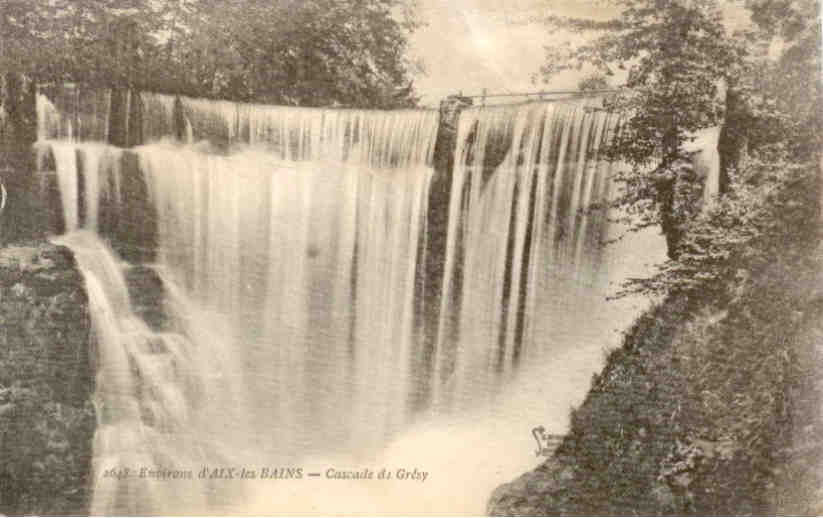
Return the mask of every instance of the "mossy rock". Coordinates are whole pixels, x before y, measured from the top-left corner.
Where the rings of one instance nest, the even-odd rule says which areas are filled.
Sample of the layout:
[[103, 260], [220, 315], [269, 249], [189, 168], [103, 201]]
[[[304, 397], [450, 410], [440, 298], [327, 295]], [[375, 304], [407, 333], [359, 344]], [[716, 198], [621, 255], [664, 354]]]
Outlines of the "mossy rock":
[[84, 281], [69, 250], [44, 241], [0, 248], [0, 418], [0, 513], [10, 515], [75, 515], [88, 513], [89, 481], [91, 462], [91, 444], [95, 426], [95, 418], [91, 398], [93, 387], [93, 373], [89, 355], [90, 321]]

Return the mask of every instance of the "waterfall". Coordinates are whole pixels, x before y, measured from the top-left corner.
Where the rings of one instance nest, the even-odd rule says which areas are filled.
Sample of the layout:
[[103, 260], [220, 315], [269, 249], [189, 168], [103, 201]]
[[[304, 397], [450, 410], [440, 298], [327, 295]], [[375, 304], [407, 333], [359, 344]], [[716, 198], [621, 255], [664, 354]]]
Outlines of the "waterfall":
[[58, 88], [45, 86], [40, 88], [35, 98], [38, 124], [38, 140], [61, 139], [104, 142], [108, 140], [109, 130], [109, 114], [111, 107], [111, 91], [104, 89], [82, 89], [76, 86], [62, 87]]
[[[157, 143], [137, 150], [159, 223], [159, 261], [177, 275], [198, 302], [229, 317], [245, 350], [249, 382], [258, 387], [261, 429], [280, 429], [273, 445], [282, 456], [332, 443], [361, 448], [380, 443], [407, 420], [408, 369], [417, 345], [412, 323], [418, 250], [425, 224], [427, 187], [437, 120], [433, 112], [386, 112], [302, 110], [270, 108], [247, 113], [255, 128], [271, 137], [262, 148], [243, 149], [228, 156], [200, 152], [197, 148]], [[313, 427], [327, 431], [322, 434], [308, 433]], [[227, 111], [225, 105], [217, 105], [218, 113]]]
[[444, 382], [436, 386], [438, 402], [450, 406], [477, 401], [479, 394], [492, 395], [520, 362], [535, 362], [559, 343], [570, 342], [568, 335], [581, 322], [574, 322], [586, 301], [606, 297], [608, 286], [600, 267], [600, 242], [604, 239], [607, 221], [602, 210], [589, 210], [608, 201], [610, 166], [598, 153], [613, 131], [617, 118], [596, 109], [596, 100], [572, 103], [541, 103], [465, 110], [460, 119], [450, 211], [445, 285], [435, 365], [436, 378]]
[[[472, 108], [460, 115], [450, 201], [441, 300], [424, 300], [428, 202], [438, 115], [428, 110], [374, 111], [275, 107], [141, 94], [143, 134], [152, 142], [129, 150], [82, 141], [48, 121], [62, 121], [61, 109], [44, 96], [37, 102], [42, 123], [39, 164], [54, 163], [66, 233], [58, 241], [73, 249], [87, 281], [97, 348], [97, 430], [94, 446], [94, 514], [174, 513], [171, 502], [180, 501], [181, 512], [272, 512], [271, 486], [198, 480], [198, 470], [208, 466], [301, 467], [305, 470], [403, 463], [433, 470], [436, 496], [409, 503], [409, 486], [386, 484], [379, 498], [365, 486], [338, 482], [278, 481], [295, 503], [276, 512], [305, 513], [309, 501], [318, 512], [448, 512], [483, 513], [485, 492], [535, 463], [530, 428], [542, 424], [562, 433], [569, 406], [579, 402], [607, 347], [617, 344], [615, 329], [626, 325], [644, 302], [605, 303], [610, 283], [629, 274], [627, 268], [663, 257], [659, 236], [630, 239], [604, 252], [598, 243], [614, 233], [603, 210], [591, 210], [610, 197], [609, 167], [600, 154], [617, 121], [592, 101]], [[166, 479], [121, 479], [104, 476], [109, 469], [126, 466], [167, 470]], [[168, 140], [181, 113], [189, 136], [185, 144]], [[439, 307], [439, 321], [428, 323], [419, 315], [422, 303]], [[318, 490], [334, 496], [327, 507], [317, 507], [312, 499]], [[425, 344], [425, 325], [437, 326], [433, 351]], [[474, 442], [488, 441], [505, 441], [493, 455]], [[121, 256], [149, 248], [129, 265]], [[135, 300], [155, 291], [150, 304]]]
[[96, 234], [80, 229], [55, 239], [56, 243], [70, 247], [86, 280], [93, 334], [96, 344], [96, 388], [93, 398], [98, 422], [93, 445], [93, 502], [90, 512], [95, 515], [162, 514], [175, 511], [175, 502], [181, 502], [175, 512], [205, 512], [219, 508], [222, 488], [207, 480], [198, 480], [195, 467], [236, 458], [241, 450], [243, 433], [219, 434], [219, 426], [245, 428], [248, 424], [245, 401], [232, 379], [243, 374], [227, 347], [229, 339], [211, 319], [186, 303], [169, 280], [164, 283], [168, 291], [165, 307], [170, 323], [165, 329], [154, 329], [134, 311], [126, 279], [133, 266], [121, 263]]
[[685, 152], [691, 155], [693, 165], [698, 176], [703, 179], [704, 183], [702, 205], [707, 209], [713, 205], [720, 189], [720, 158], [719, 147], [720, 127], [713, 127], [700, 130], [691, 135], [692, 140], [685, 143], [683, 147]]

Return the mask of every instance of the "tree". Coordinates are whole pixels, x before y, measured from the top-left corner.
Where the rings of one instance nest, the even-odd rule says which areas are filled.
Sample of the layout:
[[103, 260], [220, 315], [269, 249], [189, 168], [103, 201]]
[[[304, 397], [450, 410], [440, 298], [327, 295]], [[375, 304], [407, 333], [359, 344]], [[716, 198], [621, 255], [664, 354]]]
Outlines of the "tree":
[[0, 46], [3, 50], [0, 65], [5, 72], [21, 73], [40, 82], [52, 82], [71, 81], [109, 84], [120, 81], [127, 73], [126, 68], [130, 63], [124, 63], [116, 49], [117, 43], [125, 39], [120, 30], [127, 19], [133, 26], [130, 39], [141, 38], [144, 45], [154, 44], [159, 21], [165, 12], [166, 4], [144, 0], [7, 0], [0, 9]]
[[[762, 49], [756, 66], [752, 67], [754, 73], [750, 95], [757, 98], [756, 106], [758, 118], [769, 122], [756, 128], [757, 132], [753, 137], [757, 143], [781, 140], [791, 143], [791, 152], [800, 158], [809, 158], [820, 150], [823, 142], [823, 113], [820, 108], [823, 95], [823, 83], [821, 79], [821, 27], [818, 22], [821, 6], [818, 0], [745, 0], [757, 29], [746, 35], [749, 44], [754, 48]], [[779, 49], [775, 59], [768, 59], [769, 49]]]
[[[191, 39], [193, 46], [182, 49], [212, 71], [205, 85], [215, 95], [246, 100], [254, 99], [269, 102], [312, 106], [334, 104], [352, 106], [390, 107], [414, 103], [406, 53], [409, 35], [417, 26], [411, 14], [397, 15], [397, 10], [405, 5], [397, 0], [319, 0], [311, 2], [255, 0], [238, 7], [234, 1], [216, 1], [205, 12], [205, 18], [195, 28], [198, 38]], [[223, 51], [206, 50], [210, 46], [218, 46]]]
[[226, 99], [307, 106], [337, 105], [384, 108], [416, 104], [406, 54], [409, 36], [418, 26], [409, 4], [402, 0], [360, 0], [299, 2], [294, 0], [251, 0], [241, 3], [228, 0], [187, 0], [168, 13], [166, 32], [170, 35], [164, 46], [155, 49], [150, 59], [161, 72], [162, 89]]
[[406, 0], [316, 0], [309, 2], [293, 0], [250, 0], [243, 2], [227, 0], [6, 0], [0, 7], [0, 66], [5, 71], [26, 75], [36, 82], [77, 82], [100, 86], [130, 86], [144, 89], [239, 100], [306, 105], [339, 105], [369, 107], [407, 106], [416, 103], [406, 55], [409, 36], [417, 27], [412, 3]]
[[[607, 22], [556, 17], [548, 19], [553, 28], [585, 30], [594, 36], [584, 45], [548, 48], [547, 62], [541, 71], [547, 81], [558, 70], [588, 66], [609, 77], [618, 69], [627, 70], [627, 80], [620, 92], [606, 100], [606, 108], [623, 114], [623, 122], [608, 150], [608, 157], [631, 166], [616, 177], [624, 188], [615, 203], [628, 213], [634, 230], [660, 224], [666, 237], [670, 259], [677, 259], [689, 225], [698, 213], [697, 179], [688, 166], [688, 154], [683, 147], [698, 130], [723, 123], [721, 138], [721, 195], [728, 193], [730, 173], [739, 167], [753, 143], [759, 146], [784, 137], [790, 128], [800, 141], [814, 140], [814, 130], [820, 122], [819, 70], [819, 27], [814, 21], [817, 6], [815, 0], [790, 1], [748, 0], [746, 4], [757, 26], [733, 33], [723, 20], [721, 0], [615, 0], [620, 9], [620, 16]], [[792, 81], [806, 86], [792, 89], [805, 100], [779, 100], [781, 69], [787, 67], [806, 79]], [[770, 59], [766, 50], [777, 34], [784, 35], [784, 48], [778, 61]], [[815, 148], [813, 143], [805, 144], [807, 151]]]

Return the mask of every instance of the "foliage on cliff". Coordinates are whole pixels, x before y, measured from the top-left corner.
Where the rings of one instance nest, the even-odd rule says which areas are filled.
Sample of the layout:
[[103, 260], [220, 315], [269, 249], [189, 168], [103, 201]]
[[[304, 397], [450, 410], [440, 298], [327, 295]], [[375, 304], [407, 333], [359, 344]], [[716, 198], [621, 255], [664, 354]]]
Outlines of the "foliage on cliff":
[[47, 243], [38, 242], [17, 246], [9, 246], [0, 250], [0, 414], [0, 513], [8, 515], [87, 515], [91, 450], [91, 443], [95, 422], [91, 401], [92, 378], [88, 347], [90, 326], [84, 282], [68, 250]]
[[417, 26], [413, 2], [405, 0], [319, 0], [308, 2], [289, 0], [103, 0], [4, 0], [0, 6], [0, 70], [25, 74], [38, 82], [77, 82], [100, 86], [133, 86], [141, 89], [236, 100], [312, 106], [335, 105], [387, 108], [416, 103], [409, 72], [416, 66], [406, 55], [409, 36]]
[[648, 278], [629, 280], [621, 293], [685, 294], [717, 303], [726, 303], [733, 295], [729, 287], [756, 275], [778, 258], [785, 262], [790, 254], [798, 255], [808, 254], [808, 247], [813, 244], [803, 232], [812, 237], [817, 231], [811, 222], [815, 222], [819, 196], [818, 163], [810, 160], [799, 162], [791, 159], [781, 142], [754, 154], [743, 168], [731, 171], [730, 188], [728, 193], [681, 225], [683, 232], [677, 257], [659, 265], [657, 273]]
[[[823, 250], [820, 227], [820, 173], [814, 163], [783, 184], [774, 203], [762, 203], [753, 219], [768, 226], [758, 237], [737, 239], [733, 230], [718, 264], [737, 265], [734, 271], [701, 280], [701, 290], [680, 290], [643, 315], [627, 333], [621, 348], [612, 352], [582, 405], [572, 413], [571, 430], [555, 456], [542, 467], [495, 491], [489, 508], [493, 514], [680, 515], [817, 514], [823, 511], [823, 381]], [[751, 166], [765, 175], [771, 168]]]

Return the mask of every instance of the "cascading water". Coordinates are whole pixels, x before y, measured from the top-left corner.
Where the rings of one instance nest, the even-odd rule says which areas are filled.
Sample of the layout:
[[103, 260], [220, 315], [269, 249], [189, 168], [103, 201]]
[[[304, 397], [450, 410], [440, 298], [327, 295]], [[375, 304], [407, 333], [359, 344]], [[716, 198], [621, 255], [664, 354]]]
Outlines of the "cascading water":
[[437, 399], [448, 406], [476, 402], [481, 395], [492, 395], [519, 363], [535, 362], [555, 345], [574, 342], [568, 337], [558, 340], [578, 325], [569, 322], [590, 300], [606, 296], [608, 280], [600, 269], [600, 242], [604, 236], [606, 220], [601, 211], [587, 210], [607, 200], [609, 166], [597, 154], [613, 129], [616, 118], [595, 110], [595, 103], [578, 102], [467, 109], [460, 119], [451, 204], [445, 286], [435, 368], [436, 377], [447, 382], [436, 387]]
[[224, 156], [163, 144], [137, 149], [158, 217], [160, 262], [178, 275], [198, 302], [227, 316], [231, 320], [248, 366], [247, 380], [257, 388], [260, 428], [268, 439], [277, 428], [276, 440], [264, 443], [286, 459], [296, 451], [311, 452], [331, 442], [351, 448], [372, 448], [407, 420], [408, 371], [415, 346], [412, 318], [416, 258], [425, 218], [426, 193], [437, 120], [432, 112], [388, 113], [282, 109], [270, 108], [261, 113], [248, 113], [258, 129], [279, 137], [265, 142], [278, 151], [245, 150]]
[[[159, 141], [127, 151], [92, 143], [48, 141], [38, 148], [54, 157], [67, 235], [59, 239], [74, 250], [87, 279], [98, 346], [98, 431], [95, 440], [94, 513], [128, 514], [171, 512], [481, 513], [488, 490], [535, 464], [530, 428], [543, 423], [562, 433], [569, 405], [577, 403], [602, 361], [602, 351], [618, 341], [614, 330], [627, 324], [638, 308], [604, 302], [609, 280], [624, 278], [627, 264], [652, 263], [662, 255], [663, 244], [652, 235], [637, 261], [638, 235], [603, 253], [596, 244], [609, 233], [603, 212], [585, 210], [609, 197], [608, 166], [597, 158], [616, 121], [587, 101], [470, 109], [461, 115], [451, 197], [443, 295], [440, 310], [435, 351], [426, 351], [419, 317], [432, 161], [438, 119], [434, 111], [389, 112], [287, 108], [192, 100], [143, 93], [143, 135], [158, 137], [171, 134], [176, 108], [183, 114], [191, 141], [217, 135], [217, 144]], [[382, 465], [391, 469], [413, 465], [433, 473], [425, 489], [414, 489], [398, 481], [384, 483], [376, 493], [366, 485], [339, 481], [278, 481], [279, 500], [271, 500], [272, 484], [105, 478], [111, 467], [142, 466], [182, 471], [219, 466], [303, 466], [305, 471]], [[111, 239], [112, 218], [133, 218], [135, 177], [144, 186], [151, 220], [131, 222], [156, 229], [151, 269], [163, 282], [164, 327], [149, 326], [130, 301], [129, 270], [96, 236]], [[47, 125], [59, 112], [44, 98], [40, 102], [44, 138], [72, 136]], [[431, 399], [428, 412], [420, 412], [411, 400], [422, 384]], [[320, 490], [329, 496], [326, 508], [311, 498]], [[409, 491], [430, 496], [409, 502]]]
[[107, 90], [87, 90], [74, 87], [50, 88], [45, 86], [42, 91], [50, 93], [52, 97], [48, 97], [45, 93], [39, 93], [35, 98], [38, 123], [38, 140], [61, 139], [88, 141], [107, 141], [109, 134], [109, 114], [111, 107], [111, 92]]
[[93, 446], [93, 500], [90, 512], [97, 515], [154, 514], [204, 512], [220, 508], [225, 489], [208, 480], [199, 480], [193, 467], [219, 462], [235, 461], [242, 450], [227, 455], [232, 445], [243, 446], [241, 433], [222, 438], [219, 426], [248, 427], [246, 403], [232, 379], [242, 373], [227, 350], [230, 339], [220, 328], [191, 306], [176, 291], [173, 283], [167, 281], [166, 311], [170, 322], [166, 329], [154, 330], [133, 310], [126, 281], [127, 272], [132, 266], [122, 263], [94, 233], [80, 229], [55, 239], [57, 243], [70, 247], [86, 280], [94, 337], [97, 345], [95, 405], [98, 423]]

